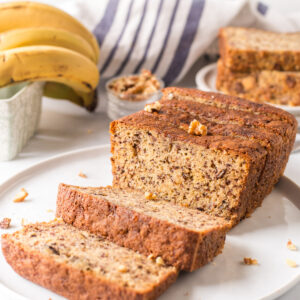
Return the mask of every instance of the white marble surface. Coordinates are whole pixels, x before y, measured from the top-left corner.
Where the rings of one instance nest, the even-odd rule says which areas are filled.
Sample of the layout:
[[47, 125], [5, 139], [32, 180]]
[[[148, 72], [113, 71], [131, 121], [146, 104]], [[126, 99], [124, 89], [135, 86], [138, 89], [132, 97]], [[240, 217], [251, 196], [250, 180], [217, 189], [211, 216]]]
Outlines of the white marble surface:
[[[98, 112], [91, 114], [65, 101], [44, 99], [41, 120], [37, 134], [30, 140], [28, 144], [15, 160], [7, 162], [0, 162], [0, 183], [27, 167], [44, 159], [63, 152], [90, 146], [105, 144], [109, 143], [109, 120], [104, 113]], [[287, 176], [300, 186], [300, 153], [291, 155], [285, 174]], [[300, 283], [278, 299], [282, 300], [291, 300], [300, 299]], [[181, 84], [190, 87], [194, 86], [194, 76], [199, 68], [199, 62], [190, 72]]]

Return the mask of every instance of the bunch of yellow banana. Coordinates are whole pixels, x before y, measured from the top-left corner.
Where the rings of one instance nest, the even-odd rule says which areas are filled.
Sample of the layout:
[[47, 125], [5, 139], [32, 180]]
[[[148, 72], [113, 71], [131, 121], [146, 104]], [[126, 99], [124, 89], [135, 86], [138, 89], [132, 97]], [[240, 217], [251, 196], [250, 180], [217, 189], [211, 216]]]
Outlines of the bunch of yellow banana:
[[96, 90], [99, 79], [97, 64], [99, 57], [99, 48], [96, 38], [83, 25], [70, 15], [54, 7], [36, 2], [12, 2], [0, 4], [0, 87], [20, 81], [46, 81], [44, 93], [47, 97], [69, 100], [91, 111], [95, 109], [97, 103]]

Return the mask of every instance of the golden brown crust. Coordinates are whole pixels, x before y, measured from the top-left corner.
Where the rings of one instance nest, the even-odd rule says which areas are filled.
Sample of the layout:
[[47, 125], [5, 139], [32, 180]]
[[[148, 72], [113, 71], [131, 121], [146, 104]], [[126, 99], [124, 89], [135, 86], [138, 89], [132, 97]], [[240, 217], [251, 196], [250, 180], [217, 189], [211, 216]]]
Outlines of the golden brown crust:
[[[269, 32], [252, 28], [226, 27], [219, 30], [219, 44], [221, 57], [226, 67], [230, 68], [232, 71], [245, 72], [256, 70], [269, 70], [292, 71], [300, 71], [300, 53], [299, 48], [295, 47], [289, 49], [289, 47], [276, 47], [276, 41], [280, 44], [279, 40], [283, 39], [285, 45], [295, 43], [295, 39], [300, 39], [300, 33], [279, 33]], [[268, 47], [264, 48], [264, 43], [257, 41], [254, 48], [247, 40], [252, 41], [251, 36], [255, 36], [263, 39], [268, 38], [273, 47]]]
[[286, 72], [266, 70], [260, 71], [252, 71], [251, 73], [235, 72], [224, 66], [222, 60], [218, 60], [218, 69], [216, 85], [217, 89], [228, 95], [243, 97], [252, 101], [260, 103], [268, 102], [274, 104], [296, 106], [300, 105], [300, 76], [299, 72]]
[[60, 184], [58, 192], [56, 216], [63, 218], [65, 222], [78, 228], [88, 230], [93, 233], [103, 236], [120, 245], [134, 250], [146, 255], [154, 254], [154, 257], [161, 256], [166, 263], [174, 266], [180, 270], [193, 271], [209, 262], [218, 254], [222, 251], [224, 244], [226, 231], [229, 229], [229, 224], [224, 222], [221, 224], [216, 223], [214, 228], [204, 229], [200, 232], [194, 231], [163, 220], [140, 213], [132, 208], [114, 204], [99, 195], [93, 195], [77, 190], [79, 187], [68, 186], [64, 184]]
[[20, 243], [15, 242], [11, 239], [9, 233], [2, 236], [2, 250], [6, 260], [18, 274], [27, 279], [67, 298], [76, 300], [99, 299], [107, 300], [112, 299], [144, 300], [145, 299], [155, 299], [167, 289], [176, 279], [177, 275], [175, 272], [166, 278], [151, 290], [139, 293], [124, 287], [119, 286], [102, 278], [94, 276], [90, 273], [73, 267], [65, 263], [59, 263], [53, 259], [44, 255], [37, 251], [25, 247]]
[[[232, 111], [237, 111], [240, 113], [247, 112], [252, 113], [252, 117], [255, 118], [255, 115], [261, 116], [263, 121], [265, 119], [262, 117], [268, 118], [271, 120], [285, 121], [295, 127], [297, 126], [297, 122], [294, 116], [287, 112], [283, 110], [270, 105], [252, 102], [245, 99], [233, 96], [224, 95], [219, 93], [209, 92], [205, 92], [197, 89], [183, 88], [173, 87], [169, 87], [162, 90], [163, 94], [162, 100], [167, 99], [169, 94], [173, 94], [175, 98], [194, 101], [198, 102], [201, 98], [204, 104], [217, 107], [229, 109], [232, 114]], [[190, 99], [186, 99], [186, 97], [190, 97]]]

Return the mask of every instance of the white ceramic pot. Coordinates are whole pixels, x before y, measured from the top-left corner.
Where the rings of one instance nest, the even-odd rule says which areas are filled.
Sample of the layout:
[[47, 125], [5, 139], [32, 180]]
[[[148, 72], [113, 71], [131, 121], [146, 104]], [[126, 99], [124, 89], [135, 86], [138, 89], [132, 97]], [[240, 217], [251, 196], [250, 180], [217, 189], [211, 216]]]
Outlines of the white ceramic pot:
[[18, 154], [27, 143], [29, 139], [33, 136], [37, 128], [39, 122], [41, 111], [41, 102], [43, 94], [43, 90], [44, 82], [35, 82], [33, 83], [21, 83], [0, 89], [0, 160], [11, 160]]

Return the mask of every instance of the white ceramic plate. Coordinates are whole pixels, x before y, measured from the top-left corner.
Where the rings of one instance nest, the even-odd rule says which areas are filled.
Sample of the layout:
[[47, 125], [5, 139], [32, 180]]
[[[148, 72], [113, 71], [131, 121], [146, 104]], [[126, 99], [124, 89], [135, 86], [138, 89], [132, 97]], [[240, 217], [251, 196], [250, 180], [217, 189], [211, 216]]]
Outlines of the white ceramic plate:
[[[217, 64], [218, 63], [212, 63], [199, 70], [196, 75], [195, 80], [196, 84], [198, 88], [204, 91], [206, 91], [221, 92], [216, 89]], [[300, 106], [296, 107], [289, 106], [283, 105], [273, 105], [287, 111], [291, 113], [297, 117], [300, 117]]]
[[[223, 253], [216, 258], [214, 262], [192, 273], [181, 274], [178, 280], [160, 299], [165, 300], [190, 299], [196, 300], [203, 299], [207, 300], [218, 299], [244, 300], [251, 299], [272, 299], [280, 295], [294, 285], [300, 280], [300, 267], [290, 268], [286, 263], [287, 258], [294, 259], [300, 266], [300, 251], [291, 251], [287, 249], [286, 244], [289, 238], [300, 248], [300, 212], [297, 207], [299, 199], [300, 189], [287, 179], [283, 178], [281, 182], [264, 202], [262, 207], [257, 209], [252, 217], [243, 221], [229, 233]], [[64, 154], [41, 162], [25, 170], [8, 180], [0, 186], [0, 218], [7, 217], [12, 218], [12, 228], [1, 232], [13, 231], [19, 228], [23, 217], [26, 221], [51, 220], [54, 216], [54, 212], [48, 212], [49, 209], [55, 210], [57, 187], [60, 182], [78, 185], [89, 186], [106, 185], [111, 183], [110, 146], [99, 146]], [[23, 299], [38, 300], [51, 298], [53, 300], [64, 299], [49, 291], [24, 279], [15, 273], [5, 261], [1, 253], [0, 258], [0, 298], [16, 300]], [[23, 187], [29, 191], [29, 198], [24, 203], [12, 203], [13, 196]], [[260, 262], [258, 266], [245, 266], [241, 262], [245, 256], [255, 258]], [[87, 175], [86, 179], [77, 176], [80, 171]], [[295, 205], [290, 201], [294, 201]]]

